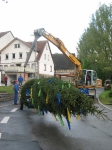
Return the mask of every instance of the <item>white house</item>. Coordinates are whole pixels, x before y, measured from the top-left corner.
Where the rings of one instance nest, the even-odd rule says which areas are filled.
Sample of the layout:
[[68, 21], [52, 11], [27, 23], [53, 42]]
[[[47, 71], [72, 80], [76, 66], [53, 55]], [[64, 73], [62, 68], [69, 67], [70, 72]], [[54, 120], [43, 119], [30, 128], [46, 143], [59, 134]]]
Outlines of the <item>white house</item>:
[[14, 38], [13, 33], [12, 35], [11, 31], [8, 31], [4, 32], [0, 32], [0, 50], [4, 48], [7, 44], [11, 42]]
[[[14, 38], [13, 33], [12, 35], [11, 31], [8, 31], [4, 32], [0, 32], [0, 50], [13, 40]], [[0, 68], [0, 84], [1, 82], [1, 78], [2, 68]]]
[[[54, 76], [54, 64], [51, 51], [50, 47], [49, 42], [45, 40], [46, 41], [37, 41], [37, 43], [36, 48], [39, 52], [36, 58], [37, 62], [38, 70], [37, 69], [38, 77], [44, 76], [42, 77]], [[30, 45], [32, 45], [32, 43], [30, 42], [26, 42]]]
[[[0, 52], [1, 54], [1, 59], [0, 66], [8, 77], [8, 85], [10, 85], [11, 81], [12, 80], [16, 80], [20, 74], [23, 76], [25, 81], [29, 79], [27, 78], [34, 78], [34, 76], [38, 78], [42, 76], [53, 76], [54, 74], [54, 65], [50, 48], [48, 41], [38, 41], [35, 49], [32, 53], [30, 57], [29, 61], [26, 68], [24, 68], [24, 64], [26, 60], [26, 58], [32, 46], [32, 42], [25, 42], [18, 38], [14, 38], [12, 41], [2, 48]], [[39, 50], [39, 54], [35, 51]], [[3, 81], [3, 78], [2, 79]]]

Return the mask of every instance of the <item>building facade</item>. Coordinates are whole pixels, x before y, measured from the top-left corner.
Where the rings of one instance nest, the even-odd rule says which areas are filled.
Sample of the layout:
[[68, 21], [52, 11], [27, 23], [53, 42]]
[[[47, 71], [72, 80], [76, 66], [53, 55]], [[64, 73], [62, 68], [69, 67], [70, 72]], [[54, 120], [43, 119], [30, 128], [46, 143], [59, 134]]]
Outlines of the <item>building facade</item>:
[[[24, 69], [24, 66], [25, 62], [29, 52], [30, 52], [32, 46], [32, 42], [25, 42], [18, 38], [13, 38], [7, 42], [6, 41], [6, 46], [4, 43], [4, 47], [2, 44], [0, 51], [1, 55], [0, 64], [0, 68], [2, 72], [2, 76], [1, 79], [3, 82], [4, 76], [5, 75], [9, 76], [8, 77], [8, 85], [10, 85], [12, 80], [16, 80], [20, 74], [24, 77], [24, 81], [26, 81], [29, 79], [34, 78], [38, 78], [43, 76], [46, 77], [50, 76], [54, 76], [54, 63], [52, 57], [51, 50], [48, 41], [37, 41], [37, 43], [31, 55], [27, 65]], [[6, 40], [4, 39], [2, 38], [2, 40]], [[37, 52], [38, 50], [39, 52], [39, 53]]]

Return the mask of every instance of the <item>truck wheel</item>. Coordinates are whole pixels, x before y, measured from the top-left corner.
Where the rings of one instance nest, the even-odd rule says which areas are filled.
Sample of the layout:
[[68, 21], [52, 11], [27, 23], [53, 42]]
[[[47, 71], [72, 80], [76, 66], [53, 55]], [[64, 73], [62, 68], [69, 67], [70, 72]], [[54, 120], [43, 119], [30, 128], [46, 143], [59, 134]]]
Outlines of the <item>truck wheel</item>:
[[20, 110], [23, 110], [23, 103], [20, 99]]

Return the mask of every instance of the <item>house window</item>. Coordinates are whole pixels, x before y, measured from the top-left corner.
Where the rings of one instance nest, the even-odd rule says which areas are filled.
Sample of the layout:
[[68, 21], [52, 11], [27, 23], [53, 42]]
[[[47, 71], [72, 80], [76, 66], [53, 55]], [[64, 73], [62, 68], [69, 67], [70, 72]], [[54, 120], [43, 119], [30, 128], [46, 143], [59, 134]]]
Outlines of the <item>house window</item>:
[[49, 54], [48, 56], [48, 62], [49, 60]]
[[30, 64], [27, 64], [26, 68], [30, 68]]
[[22, 59], [22, 53], [19, 53], [19, 59]]
[[0, 70], [3, 70], [3, 65], [0, 65]]
[[21, 64], [16, 64], [16, 66], [21, 66]]
[[46, 59], [46, 54], [44, 54], [44, 59]]
[[44, 71], [46, 71], [46, 64], [44, 64]]
[[8, 65], [4, 65], [4, 68], [8, 67]]
[[26, 58], [28, 56], [29, 52], [26, 52]]
[[52, 72], [52, 66], [50, 66], [50, 72]]
[[15, 59], [15, 53], [12, 53], [12, 59]]
[[6, 60], [10, 59], [9, 58], [9, 54], [6, 54], [5, 57]]
[[20, 44], [14, 44], [14, 48], [20, 48]]
[[48, 50], [48, 44], [46, 44], [46, 50]]
[[35, 69], [35, 64], [32, 64], [31, 67], [33, 69]]

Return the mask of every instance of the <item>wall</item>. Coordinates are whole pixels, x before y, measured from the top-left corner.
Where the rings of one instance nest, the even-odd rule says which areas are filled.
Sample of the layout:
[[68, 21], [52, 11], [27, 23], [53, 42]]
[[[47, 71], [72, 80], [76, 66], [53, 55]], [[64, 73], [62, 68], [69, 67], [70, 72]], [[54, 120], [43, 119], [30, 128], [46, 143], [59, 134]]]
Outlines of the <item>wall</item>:
[[[39, 64], [39, 74], [41, 74], [46, 75], [44, 74], [48, 75], [52, 75], [53, 77], [54, 73], [54, 62], [53, 62], [49, 48], [47, 49], [45, 48], [47, 47], [45, 47], [40, 59]], [[46, 72], [44, 69], [44, 64], [46, 64]], [[50, 70], [50, 66], [52, 66], [52, 73]], [[45, 57], [45, 53], [46, 55], [46, 60]], [[48, 58], [49, 55], [49, 60]]]
[[[26, 53], [30, 51], [30, 48], [18, 40], [16, 40], [4, 50], [1, 52], [1, 65], [6, 65], [10, 66], [10, 64], [19, 64], [20, 62], [21, 66], [25, 66], [24, 65], [26, 58], [27, 54]], [[29, 65], [31, 62], [34, 63], [35, 57], [35, 52], [32, 52], [32, 54], [29, 60]], [[15, 44], [19, 44], [20, 42], [20, 48], [15, 48], [14, 46]], [[5, 58], [5, 54], [9, 54], [9, 59], [6, 60]], [[15, 59], [12, 58], [12, 53], [15, 53], [16, 54]], [[19, 53], [22, 53], [22, 59], [19, 58]]]
[[3, 48], [14, 39], [13, 34], [12, 36], [11, 32], [10, 32], [6, 34], [0, 38], [0, 50]]
[[11, 94], [5, 93], [0, 93], [0, 102], [5, 101], [13, 100], [14, 98], [14, 93], [9, 93]]

